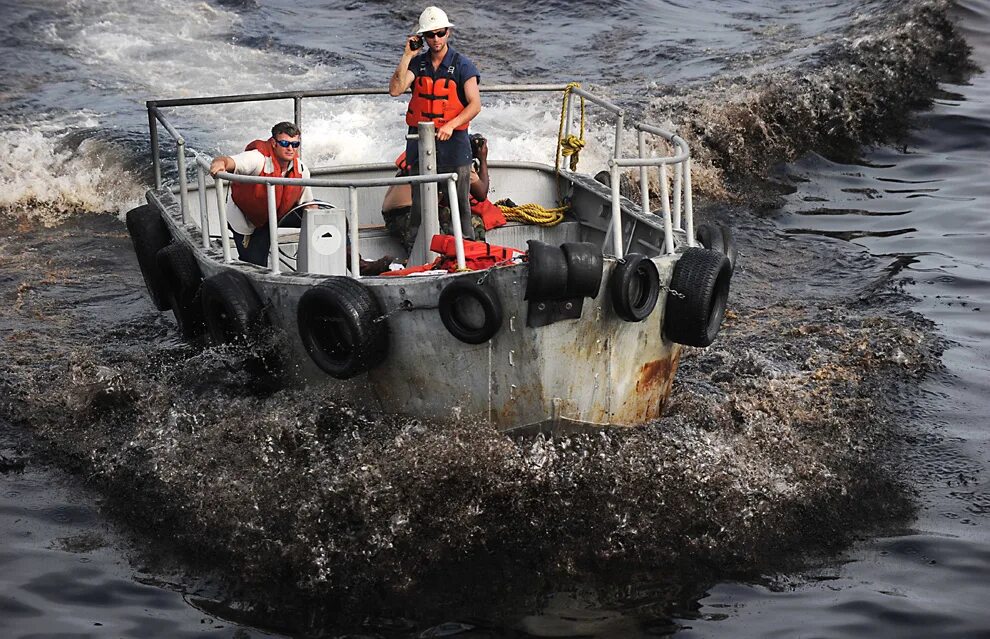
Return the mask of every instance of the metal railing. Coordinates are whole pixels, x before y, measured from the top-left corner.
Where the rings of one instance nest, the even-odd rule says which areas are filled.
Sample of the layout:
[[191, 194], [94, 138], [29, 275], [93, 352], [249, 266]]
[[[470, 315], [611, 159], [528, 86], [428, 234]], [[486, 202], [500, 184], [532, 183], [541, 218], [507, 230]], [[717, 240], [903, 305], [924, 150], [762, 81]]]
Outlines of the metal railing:
[[[357, 199], [357, 188], [364, 188], [408, 184], [412, 185], [445, 182], [453, 218], [457, 210], [456, 183], [457, 173], [435, 174], [382, 178], [346, 179], [292, 178], [263, 177], [233, 174], [223, 171], [214, 176], [223, 259], [225, 263], [231, 263], [230, 244], [230, 230], [227, 225], [225, 200], [223, 192], [225, 181], [266, 185], [271, 269], [272, 274], [280, 274], [278, 251], [278, 223], [275, 186], [309, 186], [348, 189], [348, 236], [350, 249], [350, 266], [353, 278], [360, 278], [360, 241]], [[201, 211], [201, 232], [204, 248], [208, 248], [210, 233], [205, 191], [205, 174], [210, 170], [211, 158], [194, 151], [198, 168]], [[453, 230], [458, 248], [457, 263], [459, 268], [465, 268], [463, 240], [458, 218], [453, 221]]]
[[[609, 161], [612, 219], [604, 244], [611, 240], [614, 256], [621, 259], [624, 255], [619, 183], [621, 167], [640, 167], [641, 209], [644, 216], [650, 215], [648, 180], [648, 167], [659, 166], [665, 253], [674, 253], [673, 229], [685, 231], [689, 245], [694, 246], [693, 209], [691, 193], [690, 154], [686, 142], [675, 134], [656, 127], [640, 123], [632, 124], [638, 133], [638, 158], [622, 158], [620, 152], [625, 116], [623, 109], [576, 86], [570, 86], [571, 92], [605, 109], [615, 116], [614, 144]], [[437, 174], [428, 172], [424, 175], [373, 179], [301, 179], [249, 176], [220, 172], [214, 178], [222, 250], [225, 263], [231, 263], [230, 240], [223, 189], [225, 181], [265, 184], [268, 203], [268, 224], [271, 243], [271, 272], [279, 274], [275, 188], [279, 185], [311, 186], [348, 189], [351, 275], [359, 279], [359, 232], [356, 189], [404, 184], [419, 185], [446, 183], [454, 233], [458, 268], [466, 266], [455, 173]], [[191, 222], [188, 203], [188, 176], [186, 170], [186, 154], [191, 153], [197, 166], [197, 187], [201, 217], [200, 224], [203, 248], [209, 248], [209, 218], [206, 191], [206, 175], [210, 167], [210, 157], [187, 148], [185, 139], [165, 117], [161, 108], [292, 99], [293, 103], [294, 123], [302, 128], [302, 99], [366, 95], [387, 95], [387, 89], [361, 88], [324, 91], [285, 92], [147, 101], [155, 187], [162, 188], [160, 143], [158, 126], [159, 122], [175, 141], [180, 211], [184, 223]], [[483, 92], [563, 92], [568, 86], [550, 84], [480, 86]], [[662, 157], [646, 157], [646, 134], [659, 135], [678, 150], [674, 155]], [[423, 215], [421, 230], [438, 227], [435, 189], [427, 188], [423, 204], [430, 215]], [[420, 145], [421, 158], [435, 157], [433, 122], [420, 124], [419, 138], [426, 143]], [[564, 136], [569, 136], [573, 119], [573, 101], [568, 100], [564, 125]], [[669, 192], [667, 166], [673, 166], [673, 193]], [[682, 213], [687, 229], [681, 229]]]

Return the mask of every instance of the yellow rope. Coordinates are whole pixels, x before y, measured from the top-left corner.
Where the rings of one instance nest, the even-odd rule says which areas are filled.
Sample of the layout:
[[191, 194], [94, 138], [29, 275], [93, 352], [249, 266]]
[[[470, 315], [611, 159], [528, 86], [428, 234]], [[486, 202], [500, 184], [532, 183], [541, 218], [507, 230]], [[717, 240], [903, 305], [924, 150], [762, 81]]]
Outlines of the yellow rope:
[[565, 87], [558, 133], [557, 147], [555, 161], [555, 172], [559, 173], [561, 154], [565, 157], [570, 157], [570, 170], [575, 171], [578, 165], [579, 153], [584, 147], [586, 143], [584, 139], [585, 121], [585, 99], [581, 95], [580, 102], [581, 113], [580, 122], [580, 135], [576, 137], [572, 134], [565, 137], [563, 133], [567, 114], [567, 110], [572, 90], [580, 87], [579, 83], [572, 82]]
[[561, 222], [564, 217], [564, 213], [569, 207], [565, 206], [548, 209], [534, 203], [513, 206], [508, 206], [499, 204], [498, 206], [508, 220], [543, 226], [553, 226]]

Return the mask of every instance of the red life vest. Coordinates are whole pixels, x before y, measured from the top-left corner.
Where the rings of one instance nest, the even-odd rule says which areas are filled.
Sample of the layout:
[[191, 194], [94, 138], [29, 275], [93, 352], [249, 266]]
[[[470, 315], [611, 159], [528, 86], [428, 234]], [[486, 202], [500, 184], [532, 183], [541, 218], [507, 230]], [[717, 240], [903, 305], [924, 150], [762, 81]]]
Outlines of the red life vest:
[[412, 167], [410, 163], [407, 161], [406, 152], [404, 151], [396, 158], [395, 163], [396, 167], [399, 169], [400, 175], [408, 175]]
[[[266, 185], [231, 182], [231, 196], [234, 202], [249, 221], [257, 228], [265, 227], [268, 223], [268, 207]], [[245, 151], [256, 150], [262, 153], [267, 159], [266, 164], [259, 175], [263, 177], [278, 177], [301, 178], [302, 174], [298, 158], [294, 158], [291, 170], [286, 176], [279, 173], [279, 163], [270, 144], [270, 140], [256, 140], [245, 146]], [[303, 192], [303, 186], [289, 186], [275, 185], [275, 192], [277, 219], [281, 219], [291, 208], [297, 204]], [[266, 170], [269, 166], [273, 167], [270, 172]]]
[[[459, 54], [455, 54], [451, 65], [442, 70], [439, 77], [434, 79], [428, 75], [426, 65], [431, 63], [428, 55], [423, 55], [420, 64], [420, 71], [413, 84], [412, 96], [406, 113], [406, 124], [415, 127], [418, 123], [432, 120], [438, 129], [462, 112], [465, 107], [458, 94], [458, 87], [453, 76]], [[456, 130], [468, 130], [468, 122], [456, 127]]]
[[470, 200], [472, 214], [480, 217], [486, 231], [503, 226], [508, 222], [500, 208], [486, 199], [479, 202], [471, 195]]
[[[468, 270], [483, 270], [501, 263], [505, 263], [517, 257], [524, 257], [526, 252], [514, 248], [488, 244], [484, 242], [469, 240], [464, 240], [465, 265]], [[383, 276], [400, 276], [432, 270], [445, 270], [452, 273], [457, 271], [455, 237], [448, 235], [433, 235], [430, 245], [430, 250], [441, 254], [433, 263], [409, 267], [399, 270], [382, 273]]]

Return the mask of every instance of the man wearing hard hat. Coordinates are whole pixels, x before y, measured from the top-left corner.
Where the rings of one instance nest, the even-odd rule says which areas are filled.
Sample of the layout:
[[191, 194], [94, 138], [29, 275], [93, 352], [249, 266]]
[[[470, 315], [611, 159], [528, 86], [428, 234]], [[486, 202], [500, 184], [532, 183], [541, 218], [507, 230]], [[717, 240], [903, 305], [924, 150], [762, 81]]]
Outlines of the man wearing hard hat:
[[[453, 25], [441, 9], [430, 6], [421, 13], [415, 34], [407, 38], [403, 54], [389, 82], [389, 95], [399, 96], [412, 86], [413, 90], [406, 116], [409, 132], [415, 133], [420, 122], [433, 121], [436, 128], [437, 173], [456, 172], [462, 233], [466, 239], [474, 239], [469, 200], [470, 175], [472, 152], [468, 129], [469, 122], [482, 110], [479, 88], [480, 72], [469, 59], [448, 45]], [[412, 245], [421, 220], [421, 212], [418, 188], [414, 188], [410, 219], [408, 244]], [[407, 140], [406, 157], [412, 164], [412, 172], [418, 175], [418, 145], [416, 140]]]

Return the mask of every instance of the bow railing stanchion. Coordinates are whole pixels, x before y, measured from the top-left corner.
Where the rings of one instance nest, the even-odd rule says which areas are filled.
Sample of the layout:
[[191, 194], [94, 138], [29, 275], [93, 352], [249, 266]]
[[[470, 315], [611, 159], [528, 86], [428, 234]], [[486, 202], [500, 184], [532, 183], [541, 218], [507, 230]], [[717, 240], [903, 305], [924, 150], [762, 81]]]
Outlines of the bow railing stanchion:
[[159, 139], [157, 109], [150, 102], [148, 108], [149, 127], [155, 189], [162, 189]]
[[350, 262], [351, 276], [356, 279], [360, 279], [361, 275], [360, 270], [360, 249], [358, 199], [356, 187], [350, 186], [348, 189], [348, 220], [350, 243]]
[[[644, 163], [640, 167], [640, 184], [641, 206], [642, 212], [644, 216], [650, 214], [649, 191], [648, 168]], [[646, 154], [646, 133], [640, 129], [637, 134], [638, 139], [639, 159], [644, 159]]]
[[270, 245], [270, 270], [272, 274], [280, 274], [280, 266], [278, 240], [278, 224], [275, 185], [266, 181], [266, 189], [268, 213], [268, 230]]
[[673, 188], [673, 201], [672, 205], [673, 213], [673, 223], [675, 228], [683, 231], [682, 220], [682, 203], [681, 199], [682, 193], [682, 185], [683, 161], [674, 165]]
[[210, 235], [209, 228], [209, 220], [206, 191], [205, 169], [196, 157], [198, 199], [200, 208], [200, 216], [201, 244], [204, 249], [209, 249], [209, 239]]
[[570, 135], [573, 117], [573, 101], [568, 97], [567, 101], [566, 114], [566, 118], [564, 124], [563, 138], [568, 139]]
[[609, 234], [612, 240], [614, 256], [618, 259], [622, 259], [624, 255], [623, 247], [619, 184], [620, 179], [619, 166], [614, 159], [609, 161], [611, 196], [611, 206], [612, 216], [610, 230]]
[[[299, 130], [302, 131], [302, 96], [298, 95], [293, 96], [294, 114], [294, 123]], [[303, 149], [301, 144], [298, 150], [298, 158], [302, 160]]]
[[622, 131], [624, 123], [624, 113], [620, 110], [617, 114], [615, 127], [614, 146], [612, 156], [613, 159], [619, 159], [621, 152]]
[[224, 198], [224, 184], [222, 179], [217, 176], [214, 179], [215, 192], [217, 204], [220, 230], [221, 245], [224, 263], [228, 264], [231, 263], [230, 241], [230, 233], [227, 220], [225, 199]]
[[667, 165], [663, 163], [660, 167], [661, 201], [661, 207], [663, 216], [664, 232], [665, 236], [664, 241], [665, 252], [669, 254], [674, 253], [673, 227], [670, 200], [670, 191], [668, 183], [668, 178]]
[[456, 174], [447, 179], [447, 191], [448, 201], [450, 204], [451, 222], [455, 240], [455, 251], [457, 267], [461, 271], [466, 270], [466, 264], [464, 246], [464, 241], [459, 208], [460, 204], [457, 191]]
[[191, 219], [188, 208], [188, 178], [186, 170], [185, 157], [186, 152], [184, 139], [180, 138], [177, 142], [177, 169], [179, 174], [180, 206], [182, 217], [184, 223], [190, 223]]
[[686, 226], [685, 231], [687, 235], [688, 246], [696, 246], [693, 219], [693, 205], [691, 175], [691, 159], [687, 158], [683, 164], [684, 177], [683, 182], [684, 193], [683, 196], [685, 224]]

